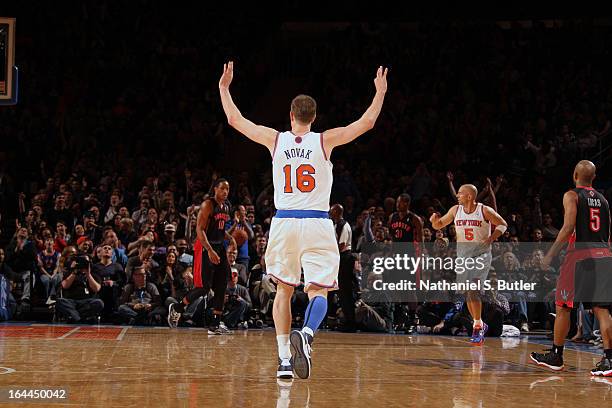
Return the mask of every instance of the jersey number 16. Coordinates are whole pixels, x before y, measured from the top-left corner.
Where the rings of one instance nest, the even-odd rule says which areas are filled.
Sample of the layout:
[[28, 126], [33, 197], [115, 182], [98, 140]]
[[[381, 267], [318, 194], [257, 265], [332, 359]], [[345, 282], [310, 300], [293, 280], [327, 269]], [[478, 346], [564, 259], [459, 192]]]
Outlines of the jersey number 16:
[[[295, 169], [295, 184], [298, 190], [303, 193], [308, 193], [314, 190], [316, 183], [313, 174], [315, 174], [315, 170], [313, 166], [309, 164], [303, 164]], [[293, 193], [292, 172], [292, 166], [288, 164], [283, 167], [283, 170], [285, 178], [284, 193]]]

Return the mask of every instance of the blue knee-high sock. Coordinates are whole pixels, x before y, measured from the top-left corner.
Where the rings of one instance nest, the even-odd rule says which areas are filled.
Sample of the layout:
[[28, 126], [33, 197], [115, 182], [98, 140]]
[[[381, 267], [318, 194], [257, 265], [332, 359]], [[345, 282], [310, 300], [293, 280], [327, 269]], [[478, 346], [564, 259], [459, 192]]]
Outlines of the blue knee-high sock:
[[325, 317], [327, 312], [327, 298], [320, 296], [315, 296], [310, 300], [305, 313], [305, 319], [303, 329], [308, 327], [313, 334], [318, 328]]

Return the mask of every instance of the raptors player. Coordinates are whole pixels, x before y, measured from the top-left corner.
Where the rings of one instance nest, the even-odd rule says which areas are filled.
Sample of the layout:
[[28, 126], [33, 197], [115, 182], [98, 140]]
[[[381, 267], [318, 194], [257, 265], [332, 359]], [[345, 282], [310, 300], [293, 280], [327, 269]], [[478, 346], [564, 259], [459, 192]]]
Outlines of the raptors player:
[[[387, 69], [379, 68], [374, 79], [376, 93], [370, 106], [361, 118], [345, 127], [335, 128], [318, 134], [310, 130], [316, 115], [316, 102], [310, 96], [300, 95], [293, 99], [290, 112], [291, 130], [280, 133], [273, 129], [255, 124], [244, 118], [232, 99], [229, 89], [233, 76], [233, 62], [229, 61], [225, 66], [219, 84], [222, 105], [230, 125], [250, 139], [267, 147], [272, 157], [274, 193], [274, 200], [277, 212], [271, 224], [269, 241], [265, 257], [268, 274], [272, 275], [278, 282], [273, 308], [279, 356], [278, 378], [293, 378], [293, 370], [301, 378], [309, 378], [311, 370], [311, 346], [314, 335], [327, 311], [327, 291], [336, 286], [339, 258], [333, 223], [328, 216], [332, 179], [332, 165], [329, 158], [333, 148], [350, 142], [372, 128], [381, 111], [387, 86], [386, 79]], [[305, 290], [309, 298], [303, 329], [290, 334], [291, 316], [290, 302], [295, 286], [300, 284], [301, 268], [304, 273]]]
[[[462, 258], [464, 263], [474, 267], [465, 268], [465, 272], [457, 274], [457, 281], [481, 282], [487, 278], [491, 264], [491, 244], [507, 230], [507, 223], [494, 209], [476, 201], [478, 193], [477, 189], [474, 185], [468, 184], [460, 187], [457, 193], [458, 205], [453, 206], [442, 218], [439, 213], [434, 213], [430, 219], [433, 229], [440, 230], [454, 221], [457, 239], [457, 259]], [[488, 326], [481, 320], [482, 307], [481, 294], [479, 290], [468, 290], [466, 295], [468, 308], [473, 320], [473, 332], [470, 341], [473, 345], [482, 345]], [[465, 262], [470, 258], [478, 258], [481, 262]], [[491, 225], [496, 225], [495, 230], [491, 234]]]
[[[583, 261], [605, 257], [608, 261], [612, 255], [609, 248], [610, 242], [610, 214], [609, 205], [605, 197], [592, 187], [596, 169], [593, 163], [583, 159], [576, 165], [573, 176], [576, 187], [565, 193], [563, 198], [564, 214], [564, 223], [553, 245], [542, 262], [548, 266], [564, 245], [569, 241], [567, 253], [561, 266], [556, 291], [556, 315], [554, 327], [554, 337], [552, 349], [547, 353], [531, 353], [531, 359], [537, 364], [558, 371], [564, 369], [563, 356], [564, 343], [570, 327], [570, 313], [572, 308], [577, 306], [574, 302], [574, 279]], [[603, 376], [612, 377], [612, 318], [609, 311], [612, 301], [597, 303], [587, 303], [583, 302], [585, 309], [592, 309], [599, 322], [604, 346], [604, 357], [590, 373], [594, 376]]]

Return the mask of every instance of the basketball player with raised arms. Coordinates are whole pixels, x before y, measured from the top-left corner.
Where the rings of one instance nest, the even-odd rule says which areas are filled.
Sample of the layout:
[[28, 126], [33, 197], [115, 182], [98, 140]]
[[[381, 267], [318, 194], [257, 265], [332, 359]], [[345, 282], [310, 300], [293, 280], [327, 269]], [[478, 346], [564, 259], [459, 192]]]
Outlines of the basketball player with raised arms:
[[[576, 165], [573, 176], [575, 188], [566, 192], [563, 197], [564, 215], [563, 225], [554, 243], [543, 260], [543, 265], [548, 266], [564, 245], [568, 243], [567, 253], [561, 266], [556, 289], [556, 316], [554, 326], [554, 336], [552, 348], [546, 353], [531, 352], [531, 360], [537, 364], [559, 372], [564, 368], [563, 355], [564, 343], [570, 328], [570, 315], [571, 309], [578, 306], [574, 301], [575, 290], [574, 283], [584, 263], [600, 258], [609, 262], [612, 255], [610, 251], [610, 211], [608, 202], [603, 195], [593, 188], [593, 183], [596, 173], [596, 167], [591, 161], [583, 160]], [[598, 376], [612, 377], [612, 318], [610, 314], [611, 301], [601, 301], [599, 302], [582, 302], [585, 309], [592, 309], [599, 322], [604, 348], [604, 354], [600, 362], [591, 371], [591, 375]], [[606, 286], [611, 281], [608, 277], [607, 282], [603, 281], [596, 284]]]
[[[466, 267], [464, 273], [457, 273], [457, 281], [483, 282], [487, 278], [491, 265], [492, 258], [491, 249], [491, 244], [501, 236], [507, 230], [507, 223], [494, 209], [481, 203], [476, 202], [478, 191], [474, 185], [468, 184], [461, 186], [457, 193], [458, 205], [453, 206], [442, 218], [439, 213], [435, 213], [429, 218], [434, 229], [439, 230], [454, 222], [456, 230], [457, 244], [457, 258], [465, 260], [469, 258], [477, 259], [481, 261], [472, 263], [473, 267]], [[468, 290], [466, 294], [468, 308], [473, 320], [473, 332], [469, 342], [474, 345], [483, 345], [488, 326], [482, 319], [482, 303], [479, 290]], [[491, 225], [496, 225], [495, 229], [491, 234]]]
[[[334, 148], [352, 141], [373, 127], [380, 113], [387, 88], [387, 69], [378, 68], [374, 82], [376, 92], [372, 102], [361, 118], [347, 126], [332, 129], [319, 133], [311, 131], [311, 126], [316, 116], [316, 102], [311, 96], [299, 95], [292, 100], [290, 112], [291, 130], [280, 133], [273, 129], [255, 124], [242, 116], [232, 99], [229, 89], [233, 76], [233, 62], [229, 61], [224, 67], [219, 83], [222, 105], [230, 125], [250, 139], [267, 147], [272, 157], [272, 166], [274, 190], [274, 201], [277, 212], [271, 223], [269, 240], [265, 258], [268, 273], [278, 282], [273, 308], [279, 357], [278, 378], [293, 378], [293, 371], [299, 378], [309, 378], [311, 373], [311, 347], [315, 333], [327, 313], [327, 291], [336, 288], [339, 263], [339, 255], [333, 223], [328, 214], [332, 182], [332, 164], [329, 159]], [[290, 301], [295, 287], [300, 284], [301, 270], [303, 268], [305, 289], [309, 298], [303, 328], [290, 333], [291, 321]]]

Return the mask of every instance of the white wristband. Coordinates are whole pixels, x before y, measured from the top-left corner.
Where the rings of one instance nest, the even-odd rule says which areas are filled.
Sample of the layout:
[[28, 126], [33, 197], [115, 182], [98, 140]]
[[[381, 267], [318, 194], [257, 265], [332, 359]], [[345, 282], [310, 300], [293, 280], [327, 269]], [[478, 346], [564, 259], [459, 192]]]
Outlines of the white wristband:
[[499, 232], [503, 235], [507, 229], [507, 226], [503, 225], [500, 225], [496, 226], [495, 230], [501, 231]]

